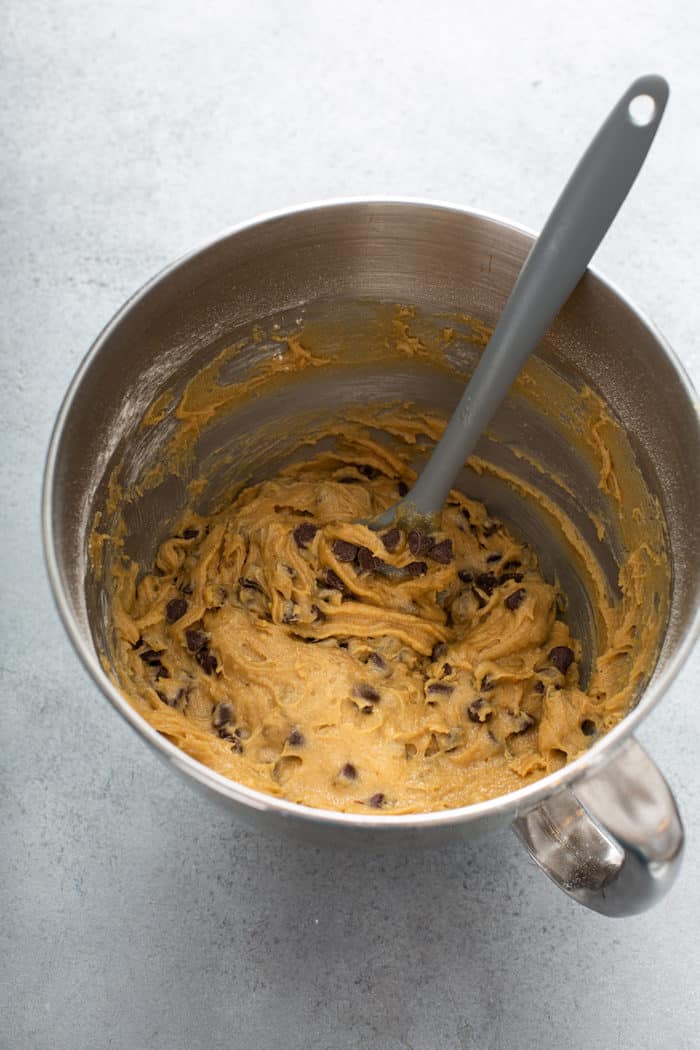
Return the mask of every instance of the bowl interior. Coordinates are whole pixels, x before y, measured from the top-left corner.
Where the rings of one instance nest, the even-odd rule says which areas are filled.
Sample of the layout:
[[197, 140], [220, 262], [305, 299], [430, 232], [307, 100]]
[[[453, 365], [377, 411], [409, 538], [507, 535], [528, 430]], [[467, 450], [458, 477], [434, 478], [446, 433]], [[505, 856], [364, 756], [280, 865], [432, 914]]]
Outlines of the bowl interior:
[[[380, 202], [336, 205], [284, 215], [236, 232], [177, 264], [136, 297], [105, 331], [81, 370], [59, 422], [52, 479], [51, 535], [63, 586], [81, 636], [109, 660], [111, 630], [107, 582], [117, 531], [128, 555], [146, 566], [188, 497], [193, 479], [206, 479], [196, 499], [205, 512], [237, 483], [257, 480], [305, 452], [304, 438], [318, 436], [329, 419], [370, 403], [405, 402], [449, 415], [506, 300], [530, 244], [528, 235], [491, 219], [437, 206]], [[481, 440], [477, 461], [464, 469], [456, 485], [484, 503], [537, 550], [545, 576], [558, 579], [569, 600], [566, 617], [583, 644], [587, 676], [602, 645], [598, 607], [603, 592], [612, 603], [620, 600], [620, 573], [633, 543], [648, 541], [668, 559], [661, 572], [642, 581], [644, 616], [654, 619], [661, 667], [692, 623], [698, 595], [698, 421], [682, 376], [653, 331], [608, 285], [587, 274]], [[181, 405], [195, 378], [216, 409], [204, 425], [183, 422]], [[276, 371], [291, 340], [328, 359], [324, 366]], [[600, 438], [610, 450], [620, 498], [606, 485]], [[574, 557], [563, 519], [571, 523], [590, 556], [590, 564]], [[601, 423], [600, 405], [613, 423]]]

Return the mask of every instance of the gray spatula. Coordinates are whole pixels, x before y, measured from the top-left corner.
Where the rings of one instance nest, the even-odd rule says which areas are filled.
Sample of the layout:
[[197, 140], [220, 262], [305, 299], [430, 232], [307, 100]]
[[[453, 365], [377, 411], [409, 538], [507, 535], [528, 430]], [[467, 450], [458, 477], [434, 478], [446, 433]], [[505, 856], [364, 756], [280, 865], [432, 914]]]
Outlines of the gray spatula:
[[658, 75], [647, 75], [635, 80], [612, 110], [575, 169], [528, 256], [479, 363], [443, 435], [416, 482], [405, 498], [368, 524], [373, 528], [384, 528], [396, 520], [431, 522], [439, 513], [457, 475], [527, 359], [575, 287], [625, 199], [645, 159], [665, 109], [669, 93], [668, 82]]

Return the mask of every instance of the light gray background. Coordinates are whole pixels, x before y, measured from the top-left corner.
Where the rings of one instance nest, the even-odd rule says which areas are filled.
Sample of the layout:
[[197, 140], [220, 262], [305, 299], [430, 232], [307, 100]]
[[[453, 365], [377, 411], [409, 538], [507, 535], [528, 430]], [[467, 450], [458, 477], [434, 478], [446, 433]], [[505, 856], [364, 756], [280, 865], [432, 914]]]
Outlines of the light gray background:
[[627, 83], [640, 72], [664, 72], [672, 83], [672, 101], [644, 172], [595, 263], [655, 319], [698, 381], [699, 83], [700, 8], [693, 2], [625, 2], [357, 3], [287, 3], [4, 0], [1, 38], [3, 162], [0, 279], [3, 300], [1, 545], [2, 553], [2, 877], [0, 1046], [9, 1050], [104, 1048], [315, 1050], [532, 1047], [551, 1048], [694, 1048], [700, 1014], [690, 986], [698, 968], [698, 773], [695, 695], [700, 669], [699, 652], [639, 735], [663, 768], [682, 805], [689, 841], [684, 869], [670, 897], [650, 914], [624, 921], [610, 921], [575, 907], [540, 875], [508, 832], [473, 848], [399, 857], [342, 856], [266, 841], [232, 824], [161, 766], [100, 696], [82, 671], [57, 620], [43, 573], [38, 522], [40, 477], [52, 420], [75, 368], [99, 329], [130, 292], [171, 259], [225, 227], [267, 209], [338, 194], [429, 195], [491, 210], [538, 228], [589, 136]]

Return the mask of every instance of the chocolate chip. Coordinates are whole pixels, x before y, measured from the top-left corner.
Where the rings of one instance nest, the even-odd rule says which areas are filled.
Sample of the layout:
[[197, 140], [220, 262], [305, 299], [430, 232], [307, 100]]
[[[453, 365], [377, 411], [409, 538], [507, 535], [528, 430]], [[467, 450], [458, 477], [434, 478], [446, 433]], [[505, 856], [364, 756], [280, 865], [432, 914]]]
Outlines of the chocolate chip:
[[190, 652], [196, 653], [206, 645], [208, 640], [208, 635], [200, 629], [192, 628], [185, 631], [186, 637], [187, 647]]
[[359, 550], [356, 544], [340, 539], [336, 539], [332, 545], [332, 549], [335, 556], [340, 562], [347, 563], [353, 562]]
[[146, 649], [144, 653], [139, 653], [145, 664], [153, 670], [156, 678], [170, 678], [170, 672], [165, 668], [161, 662], [161, 653], [166, 651], [157, 652], [153, 649]]
[[243, 745], [240, 740], [236, 737], [231, 738], [229, 737], [226, 739], [231, 739], [231, 750], [233, 753], [242, 754], [244, 753], [244, 749]]
[[432, 733], [428, 744], [424, 751], [424, 757], [431, 757], [439, 752], [441, 749], [436, 733]]
[[340, 775], [347, 779], [351, 780], [355, 780], [357, 777], [357, 772], [356, 767], [352, 764], [348, 762], [344, 764], [340, 771]]
[[417, 530], [410, 530], [407, 539], [409, 549], [413, 555], [418, 554], [421, 550], [424, 534]]
[[[213, 596], [207, 606], [207, 610], [215, 610], [221, 608], [228, 599], [228, 592], [224, 587], [220, 586], [217, 589], [218, 593], [217, 598]], [[239, 585], [243, 586], [243, 581], [239, 579]], [[256, 587], [257, 591], [262, 588]]]
[[487, 603], [486, 599], [483, 596], [479, 591], [472, 587], [472, 594], [475, 599], [477, 603], [478, 608], [481, 609], [485, 607]]
[[381, 559], [374, 555], [369, 548], [362, 546], [358, 548], [357, 557], [358, 566], [365, 571], [374, 571], [385, 564]]
[[491, 564], [497, 562], [502, 558], [502, 554], [494, 553], [486, 557], [486, 563]]
[[462, 749], [463, 739], [463, 730], [459, 727], [455, 727], [450, 730], [448, 738], [445, 742], [446, 745], [444, 749], [446, 754], [450, 754]]
[[354, 476], [348, 475], [342, 477], [338, 479], [338, 482], [342, 484], [360, 484], [360, 479]]
[[524, 577], [522, 573], [514, 572], [510, 572], [501, 574], [498, 579], [498, 585], [501, 585], [507, 582], [512, 581], [518, 583], [522, 581]]
[[254, 590], [260, 593], [263, 593], [263, 589], [261, 585], [256, 581], [250, 578], [240, 577], [239, 582], [240, 586], [244, 588]]
[[446, 683], [439, 682], [435, 682], [427, 685], [427, 694], [437, 694], [450, 695], [454, 690], [454, 686]]
[[204, 672], [208, 675], [213, 674], [217, 669], [218, 665], [216, 657], [212, 654], [208, 648], [204, 647], [196, 653], [195, 659]]
[[298, 547], [304, 549], [312, 541], [318, 530], [318, 527], [309, 522], [302, 522], [293, 530], [293, 537]]
[[385, 797], [383, 793], [374, 793], [368, 800], [368, 805], [374, 808], [381, 808], [385, 800]]
[[447, 645], [443, 642], [437, 642], [433, 647], [431, 653], [431, 660], [436, 661], [442, 658], [446, 654], [447, 650]]
[[497, 580], [495, 575], [491, 572], [486, 572], [476, 576], [475, 581], [476, 586], [486, 594], [490, 596], [497, 585]]
[[548, 658], [561, 673], [565, 675], [574, 658], [574, 653], [570, 647], [566, 646], [556, 646], [548, 653]]
[[148, 649], [139, 654], [140, 658], [147, 664], [154, 667], [160, 665], [161, 663], [160, 657], [165, 650], [157, 651], [152, 649]]
[[294, 728], [287, 738], [287, 743], [291, 746], [302, 746], [305, 742], [304, 738], [301, 732]]
[[292, 600], [285, 600], [283, 610], [282, 623], [287, 624], [292, 624], [298, 622], [297, 608]]
[[401, 531], [396, 527], [389, 530], [380, 537], [385, 547], [388, 551], [393, 552], [399, 545], [401, 538]]
[[504, 603], [505, 607], [512, 611], [517, 610], [523, 602], [526, 596], [526, 590], [523, 588], [519, 588], [513, 592], [504, 599]]
[[502, 565], [502, 570], [506, 571], [521, 568], [521, 562], [517, 559], [511, 559]]
[[373, 652], [369, 655], [368, 662], [370, 662], [380, 670], [386, 670], [386, 664], [382, 657], [376, 652]]
[[215, 728], [220, 728], [229, 724], [234, 720], [234, 713], [232, 705], [228, 703], [222, 702], [215, 706], [212, 717], [212, 723]]
[[338, 590], [344, 593], [347, 590], [343, 581], [332, 569], [327, 569], [325, 575], [325, 585], [330, 588]]
[[427, 551], [428, 557], [442, 564], [448, 564], [452, 561], [454, 556], [453, 551], [452, 540], [448, 538], [435, 544]]
[[531, 716], [524, 712], [519, 712], [517, 716], [518, 720], [518, 724], [516, 728], [510, 731], [512, 735], [520, 735], [525, 732], [535, 724], [535, 720]]
[[140, 636], [135, 642], [131, 644], [131, 648], [132, 650], [136, 650], [141, 647], [144, 643], [142, 638]]
[[376, 702], [380, 700], [380, 695], [375, 688], [368, 684], [361, 683], [356, 687], [355, 691], [357, 695], [366, 700]]
[[487, 702], [482, 698], [476, 698], [467, 708], [467, 715], [470, 720], [477, 724], [482, 724], [489, 720], [492, 716], [492, 710], [487, 707]]
[[534, 691], [539, 694], [543, 694], [545, 691], [545, 686], [542, 680], [537, 680], [534, 685], [533, 688]]
[[419, 529], [413, 529], [408, 534], [408, 543], [409, 549], [413, 555], [426, 554], [434, 545], [434, 541], [425, 533]]
[[596, 725], [594, 721], [590, 719], [584, 719], [581, 723], [580, 727], [583, 734], [587, 736], [591, 736], [595, 734], [596, 730]]
[[178, 597], [170, 600], [166, 606], [166, 619], [167, 623], [172, 624], [183, 616], [187, 612], [188, 604], [186, 600]]
[[495, 688], [495, 684], [487, 673], [482, 680], [481, 685], [481, 691], [490, 691]]
[[374, 480], [379, 477], [382, 473], [378, 468], [364, 463], [357, 468], [361, 474], [371, 480]]
[[311, 604], [310, 610], [314, 616], [314, 622], [322, 622], [326, 619], [325, 615], [316, 604]]
[[170, 707], [175, 707], [185, 694], [185, 690], [181, 688], [173, 697], [169, 697], [161, 691], [155, 690], [160, 700]]
[[425, 574], [427, 571], [427, 563], [420, 561], [413, 561], [403, 567], [403, 571], [410, 577], [416, 577]]
[[408, 494], [409, 490], [409, 486], [402, 480], [400, 480], [397, 485], [397, 490], [400, 498], [404, 498]]
[[186, 528], [182, 533], [182, 538], [189, 540], [197, 537], [199, 533], [198, 529], [192, 528]]
[[442, 668], [442, 672], [445, 676], [449, 676], [453, 673], [453, 669], [451, 664], [445, 663]]
[[461, 582], [468, 584], [473, 582], [474, 577], [472, 572], [463, 569], [458, 571], [457, 575]]
[[374, 707], [371, 705], [366, 705], [361, 708], [362, 713], [367, 714], [372, 714], [374, 711]]
[[470, 514], [469, 510], [465, 507], [461, 507], [461, 512], [465, 519], [470, 520]]
[[498, 523], [489, 523], [483, 527], [482, 532], [485, 537], [490, 537], [498, 531], [499, 527]]

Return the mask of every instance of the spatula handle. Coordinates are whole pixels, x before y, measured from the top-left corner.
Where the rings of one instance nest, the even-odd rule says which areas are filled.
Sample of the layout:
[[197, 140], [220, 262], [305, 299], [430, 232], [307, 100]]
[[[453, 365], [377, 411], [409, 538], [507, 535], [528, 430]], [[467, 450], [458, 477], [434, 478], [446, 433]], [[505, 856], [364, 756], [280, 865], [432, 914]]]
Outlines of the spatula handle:
[[668, 84], [661, 76], [651, 75], [638, 78], [622, 96], [587, 149], [565, 187], [528, 256], [490, 340], [444, 434], [404, 503], [422, 515], [439, 513], [457, 475], [527, 359], [575, 287], [625, 199], [643, 163], [663, 115], [669, 93]]

